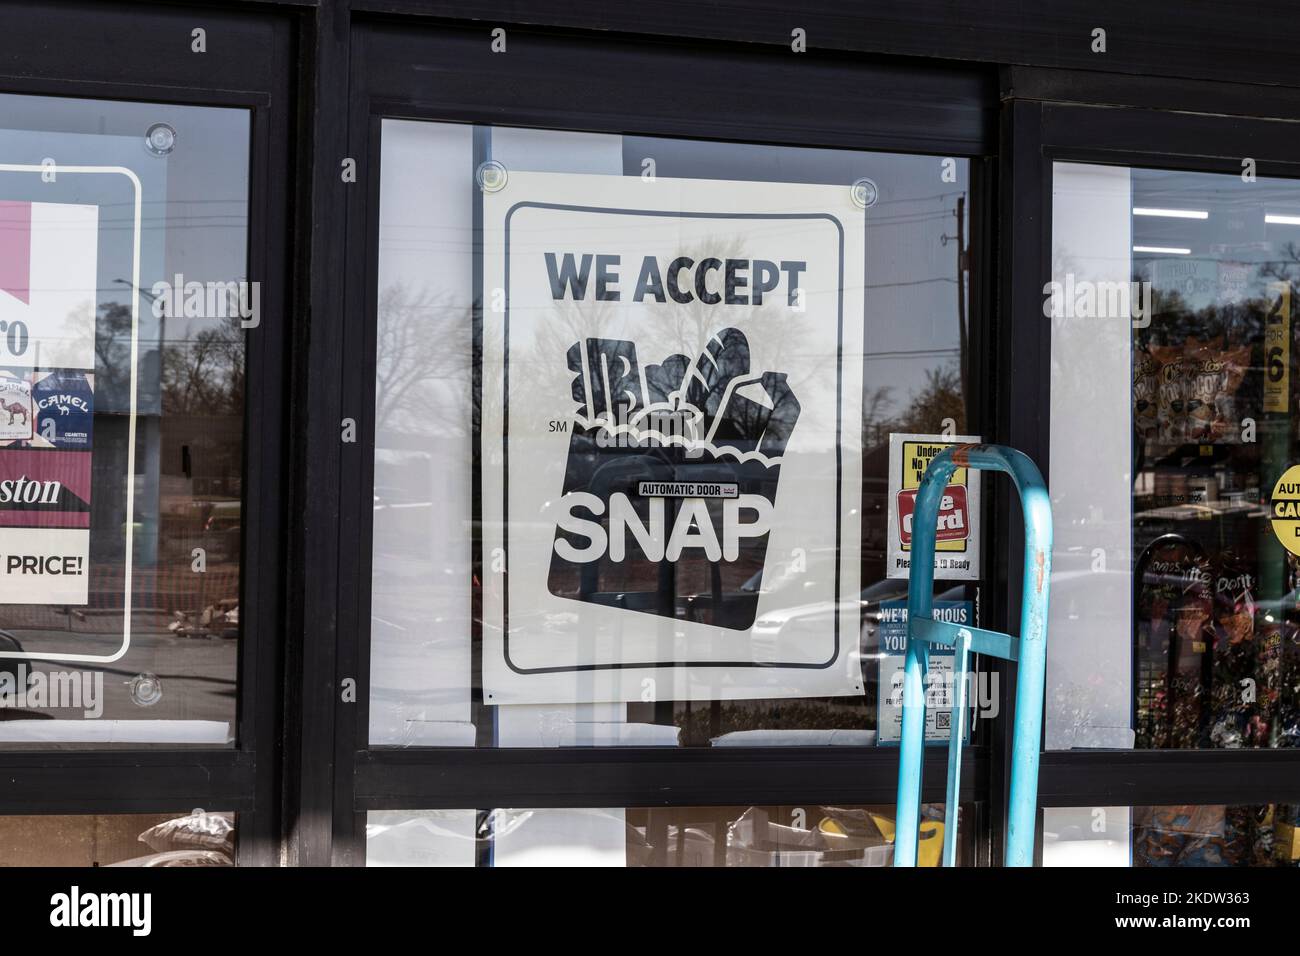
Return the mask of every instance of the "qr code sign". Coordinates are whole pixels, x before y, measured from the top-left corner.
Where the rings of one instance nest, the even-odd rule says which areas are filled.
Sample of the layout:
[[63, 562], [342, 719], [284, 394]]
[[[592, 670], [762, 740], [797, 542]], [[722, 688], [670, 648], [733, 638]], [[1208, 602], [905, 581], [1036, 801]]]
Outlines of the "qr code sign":
[[944, 712], [936, 712], [936, 729], [941, 730], [951, 730], [951, 711]]

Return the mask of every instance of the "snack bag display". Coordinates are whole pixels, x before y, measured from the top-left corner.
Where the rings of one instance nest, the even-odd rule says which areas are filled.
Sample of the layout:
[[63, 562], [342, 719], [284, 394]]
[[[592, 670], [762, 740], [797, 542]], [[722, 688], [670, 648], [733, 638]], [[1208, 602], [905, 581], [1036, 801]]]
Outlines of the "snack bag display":
[[1214, 578], [1214, 627], [1213, 676], [1211, 698], [1210, 741], [1214, 747], [1229, 748], [1257, 745], [1252, 742], [1258, 727], [1259, 708], [1255, 697], [1242, 691], [1241, 681], [1254, 678], [1256, 667], [1255, 599], [1256, 579], [1249, 569], [1249, 564], [1232, 551], [1221, 554]]
[[1184, 439], [1187, 429], [1187, 419], [1185, 401], [1186, 379], [1186, 365], [1183, 348], [1179, 346], [1151, 345], [1150, 354], [1158, 364], [1156, 392], [1156, 436], [1159, 441], [1178, 443]]
[[1219, 440], [1239, 430], [1240, 423], [1237, 417], [1235, 397], [1249, 367], [1251, 350], [1249, 345], [1235, 349], [1223, 349], [1222, 338], [1203, 343], [1193, 338], [1188, 340], [1188, 348], [1184, 360], [1185, 391], [1184, 396], [1187, 418], [1186, 439], [1193, 441]]
[[1150, 352], [1144, 349], [1136, 349], [1133, 358], [1133, 423], [1138, 436], [1143, 439], [1154, 439], [1157, 433], [1157, 409], [1159, 401], [1159, 377], [1161, 365]]
[[1134, 808], [1133, 814], [1133, 865], [1149, 867], [1194, 865], [1211, 866], [1223, 865], [1225, 861], [1225, 807], [1188, 805]]
[[1211, 568], [1200, 546], [1188, 539], [1171, 535], [1169, 540], [1156, 543], [1146, 563], [1138, 597], [1139, 651], [1153, 667], [1152, 682], [1158, 688], [1137, 730], [1139, 747], [1198, 747], [1209, 713], [1208, 693], [1212, 678], [1210, 669], [1214, 638], [1212, 577]]

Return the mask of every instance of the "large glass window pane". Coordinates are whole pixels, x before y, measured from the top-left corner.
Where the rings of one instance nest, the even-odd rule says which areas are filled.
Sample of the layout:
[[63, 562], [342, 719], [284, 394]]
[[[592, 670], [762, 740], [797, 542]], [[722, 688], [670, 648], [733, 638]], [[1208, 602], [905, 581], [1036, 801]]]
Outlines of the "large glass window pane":
[[0, 747], [231, 746], [234, 741], [239, 625], [245, 326], [255, 324], [259, 296], [247, 281], [249, 118], [247, 110], [0, 95], [0, 497]]
[[[893, 738], [897, 626], [907, 583], [889, 564], [890, 434], [963, 435], [968, 427], [969, 164], [967, 160], [389, 120], [382, 124], [377, 327], [370, 740], [380, 746], [766, 745], [883, 743]], [[953, 614], [976, 620], [978, 578], [957, 575], [935, 589]], [[962, 534], [944, 548], [977, 550]]]
[[1300, 185], [1290, 181], [1193, 172], [1057, 163], [1053, 191], [1053, 284], [1044, 290], [1052, 327], [1051, 487], [1057, 526], [1050, 629], [1048, 747], [1275, 748], [1300, 744], [1300, 541], [1296, 529], [1298, 405], [1293, 295], [1300, 270]]
[[[771, 867], [890, 866], [893, 858], [894, 807], [874, 806], [758, 806], [585, 809], [406, 810], [369, 812], [366, 825], [368, 866], [494, 866]], [[922, 809], [918, 862], [922, 866], [938, 866], [943, 842], [943, 806], [925, 805]], [[958, 865], [971, 863], [974, 841], [965, 829], [958, 840]], [[975, 808], [963, 807], [963, 816]]]

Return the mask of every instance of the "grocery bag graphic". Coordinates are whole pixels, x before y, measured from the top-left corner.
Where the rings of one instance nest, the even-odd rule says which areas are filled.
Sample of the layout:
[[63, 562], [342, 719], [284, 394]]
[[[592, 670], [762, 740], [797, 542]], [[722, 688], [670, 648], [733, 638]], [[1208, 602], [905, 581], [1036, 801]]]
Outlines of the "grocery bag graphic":
[[[548, 584], [553, 595], [671, 617], [677, 616], [672, 590], [661, 585], [678, 561], [703, 560], [717, 568], [718, 596], [702, 617], [719, 626], [743, 630], [752, 627], [758, 601], [741, 587], [765, 563], [769, 529], [775, 512], [782, 457], [799, 416], [800, 405], [783, 372], [751, 371], [749, 344], [743, 332], [730, 327], [713, 336], [696, 362], [676, 353], [651, 366], [640, 368], [634, 342], [591, 338], [568, 349], [567, 366], [575, 375], [572, 392], [579, 405], [574, 414], [562, 497], [577, 504], [558, 525]], [[620, 573], [618, 586], [601, 585], [615, 565]], [[640, 589], [627, 587], [629, 581], [641, 581]]]

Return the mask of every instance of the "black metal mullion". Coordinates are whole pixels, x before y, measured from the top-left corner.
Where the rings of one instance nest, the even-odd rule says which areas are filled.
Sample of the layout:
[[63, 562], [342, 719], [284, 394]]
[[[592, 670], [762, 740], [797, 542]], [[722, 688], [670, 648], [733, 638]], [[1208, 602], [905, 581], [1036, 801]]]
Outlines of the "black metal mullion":
[[130, 813], [189, 811], [198, 807], [214, 811], [253, 812], [255, 808], [256, 767], [253, 755], [236, 751], [116, 751], [88, 752], [12, 751], [0, 753], [0, 779], [5, 780], [0, 808], [4, 814], [39, 813]]
[[[894, 805], [899, 761], [896, 748], [783, 747], [779, 748], [499, 749], [374, 750], [357, 754], [355, 809], [359, 811], [386, 809], [469, 809], [553, 807], [635, 807], [667, 806], [843, 804]], [[988, 784], [988, 755], [970, 748], [963, 754], [962, 803], [982, 800]], [[927, 749], [922, 798], [942, 803], [946, 784], [946, 748]]]
[[[341, 520], [340, 502], [345, 450], [354, 456], [373, 452], [373, 443], [342, 444], [342, 419], [358, 415], [345, 405], [344, 308], [348, 190], [364, 189], [364, 158], [348, 156], [349, 12], [346, 0], [324, 0], [313, 16], [303, 19], [299, 38], [302, 54], [298, 79], [307, 107], [299, 114], [299, 161], [296, 275], [301, 307], [295, 332], [296, 351], [292, 510], [295, 523], [293, 537], [293, 608], [285, 700], [286, 718], [285, 857], [298, 865], [327, 865], [333, 862], [335, 791], [340, 779], [350, 782], [350, 773], [335, 776], [340, 743], [336, 721], [341, 695], [338, 652], [343, 538], [351, 532]], [[343, 182], [343, 162], [347, 157], [357, 161], [357, 182]]]
[[1108, 805], [1149, 806], [1196, 804], [1259, 804], [1300, 801], [1300, 750], [1176, 750], [1072, 752], [1046, 752], [1042, 758], [1039, 795], [1042, 806], [1061, 807]]

